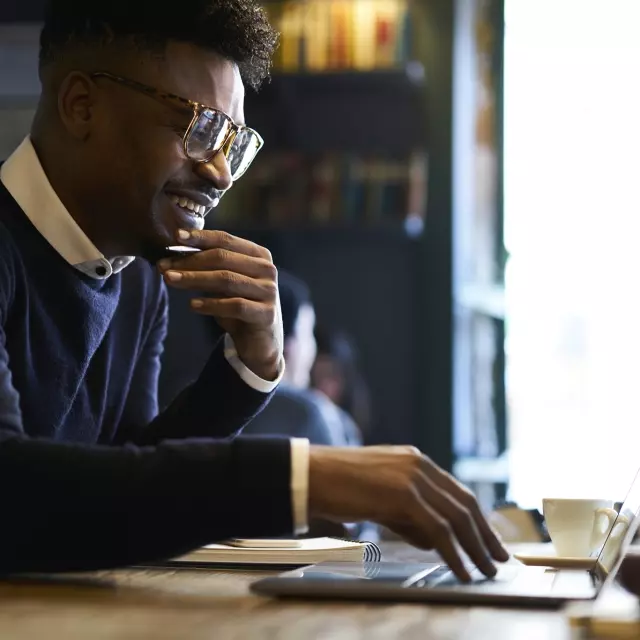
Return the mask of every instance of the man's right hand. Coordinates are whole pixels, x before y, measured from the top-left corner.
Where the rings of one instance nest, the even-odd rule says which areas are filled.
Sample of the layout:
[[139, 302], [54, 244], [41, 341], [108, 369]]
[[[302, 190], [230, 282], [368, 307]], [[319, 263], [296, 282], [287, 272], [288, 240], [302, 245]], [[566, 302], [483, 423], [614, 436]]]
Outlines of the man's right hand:
[[413, 447], [386, 446], [351, 448], [312, 446], [310, 458], [309, 493], [309, 516], [342, 522], [373, 521], [385, 526], [401, 536], [416, 547], [436, 550], [460, 580], [469, 582], [470, 576], [463, 563], [458, 544], [485, 575], [492, 577], [497, 572], [493, 560], [506, 561], [510, 556], [486, 520], [473, 494], [450, 475]]

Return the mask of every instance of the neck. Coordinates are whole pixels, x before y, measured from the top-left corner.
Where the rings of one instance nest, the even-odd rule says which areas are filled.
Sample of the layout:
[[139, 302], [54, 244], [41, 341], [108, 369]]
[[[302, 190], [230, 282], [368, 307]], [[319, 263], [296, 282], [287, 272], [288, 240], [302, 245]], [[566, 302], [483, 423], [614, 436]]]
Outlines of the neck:
[[101, 223], [104, 216], [100, 216], [91, 202], [91, 195], [82, 188], [87, 184], [83, 179], [83, 171], [63, 161], [72, 154], [59, 152], [63, 145], [57, 142], [53, 133], [43, 131], [37, 116], [31, 135], [31, 140], [45, 174], [55, 192], [67, 211], [95, 246], [106, 256], [121, 255], [115, 243], [110, 239], [107, 231]]

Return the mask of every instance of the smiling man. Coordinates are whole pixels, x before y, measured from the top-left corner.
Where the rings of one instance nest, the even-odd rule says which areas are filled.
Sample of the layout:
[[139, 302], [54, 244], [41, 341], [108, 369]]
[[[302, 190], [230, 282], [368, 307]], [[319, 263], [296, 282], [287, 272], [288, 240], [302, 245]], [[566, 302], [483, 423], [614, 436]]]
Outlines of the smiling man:
[[[182, 0], [179, 4], [146, 0], [51, 0], [41, 38], [40, 67], [42, 93], [31, 134], [0, 168], [0, 483], [1, 487], [0, 571], [57, 571], [107, 567], [170, 557], [220, 538], [279, 535], [305, 530], [309, 517], [379, 521], [422, 547], [437, 547], [458, 574], [466, 578], [456, 540], [487, 575], [496, 571], [492, 560], [507, 557], [469, 492], [412, 447], [341, 449], [310, 447], [306, 440], [244, 437], [236, 434], [268, 401], [284, 370], [277, 274], [268, 251], [245, 240], [202, 228], [204, 218], [246, 170], [263, 143], [258, 133], [244, 124], [244, 85], [256, 87], [267, 75], [277, 36], [252, 0]], [[212, 315], [227, 333], [200, 375], [164, 412], [157, 412], [157, 382], [167, 318], [167, 285], [195, 291], [192, 312]], [[176, 245], [201, 251], [176, 257], [167, 248]]]

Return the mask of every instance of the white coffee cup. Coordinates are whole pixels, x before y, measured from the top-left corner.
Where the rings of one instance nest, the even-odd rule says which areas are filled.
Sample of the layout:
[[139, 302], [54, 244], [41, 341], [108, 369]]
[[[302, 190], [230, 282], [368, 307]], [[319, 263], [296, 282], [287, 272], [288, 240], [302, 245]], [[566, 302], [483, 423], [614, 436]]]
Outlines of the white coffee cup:
[[544, 498], [543, 503], [543, 511], [548, 532], [558, 556], [571, 557], [588, 557], [600, 548], [610, 531], [618, 515], [614, 508], [614, 500], [588, 499]]

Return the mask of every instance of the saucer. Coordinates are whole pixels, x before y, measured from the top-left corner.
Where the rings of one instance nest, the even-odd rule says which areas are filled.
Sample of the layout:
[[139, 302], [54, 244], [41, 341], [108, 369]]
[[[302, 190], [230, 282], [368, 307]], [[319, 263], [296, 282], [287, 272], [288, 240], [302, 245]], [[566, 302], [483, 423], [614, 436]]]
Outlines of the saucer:
[[550, 555], [537, 555], [522, 553], [514, 553], [513, 557], [520, 561], [525, 565], [530, 566], [558, 568], [579, 569], [589, 570], [595, 568], [597, 561], [597, 557], [577, 557]]

